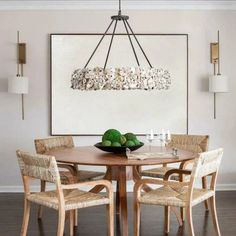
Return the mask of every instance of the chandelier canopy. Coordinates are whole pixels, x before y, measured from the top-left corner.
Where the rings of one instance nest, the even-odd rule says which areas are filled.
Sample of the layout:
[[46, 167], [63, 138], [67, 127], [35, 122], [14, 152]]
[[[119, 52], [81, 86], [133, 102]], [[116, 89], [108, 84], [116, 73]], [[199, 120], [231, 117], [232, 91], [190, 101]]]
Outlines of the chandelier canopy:
[[[119, 0], [119, 10], [117, 15], [111, 16], [111, 21], [109, 25], [96, 46], [85, 65], [84, 68], [80, 68], [74, 71], [72, 75], [71, 84], [71, 88], [81, 90], [117, 90], [136, 89], [151, 90], [156, 89], [160, 90], [164, 89], [166, 90], [170, 88], [171, 82], [171, 78], [170, 74], [168, 70], [153, 68], [153, 67], [133, 30], [128, 22], [129, 16], [121, 14], [121, 0]], [[137, 63], [137, 67], [107, 68], [107, 65], [113, 41], [116, 31], [118, 21], [122, 21], [131, 46], [134, 54], [135, 59]], [[114, 25], [110, 42], [103, 67], [88, 68], [88, 65], [102, 42], [105, 36], [108, 34], [109, 30], [114, 23]], [[148, 64], [148, 67], [141, 67], [133, 42], [133, 40], [135, 41], [145, 58]]]

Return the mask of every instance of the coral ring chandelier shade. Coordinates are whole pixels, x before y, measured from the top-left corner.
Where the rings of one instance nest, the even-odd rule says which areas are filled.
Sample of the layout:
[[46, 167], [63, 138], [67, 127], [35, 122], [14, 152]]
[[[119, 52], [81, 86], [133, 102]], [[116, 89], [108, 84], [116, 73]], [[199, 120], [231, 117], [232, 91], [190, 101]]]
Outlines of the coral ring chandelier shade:
[[75, 70], [72, 76], [72, 88], [82, 90], [124, 90], [128, 89], [133, 90], [137, 89], [150, 90], [156, 89], [160, 90], [164, 89], [165, 90], [169, 89], [171, 84], [171, 80], [170, 75], [168, 71], [162, 69], [150, 68], [133, 67], [113, 68], [109, 68], [105, 69], [100, 67], [89, 69], [87, 68]]
[[[171, 82], [171, 77], [169, 71], [166, 70], [153, 68], [153, 67], [138, 39], [131, 27], [128, 21], [129, 17], [121, 14], [121, 0], [119, 0], [119, 8], [118, 15], [111, 16], [111, 22], [99, 41], [91, 55], [83, 68], [79, 68], [73, 72], [71, 82], [71, 88], [81, 90], [114, 90], [137, 89], [143, 89], [147, 90], [158, 89], [169, 89]], [[106, 68], [112, 46], [113, 41], [116, 31], [118, 21], [122, 21], [136, 61], [138, 67], [107, 68]], [[110, 43], [107, 52], [104, 65], [103, 67], [87, 68], [88, 65], [102, 42], [104, 38], [108, 33], [110, 29], [114, 23], [114, 27], [111, 36]], [[140, 62], [134, 47], [134, 42], [135, 42], [147, 61], [148, 67], [145, 68], [140, 66]]]

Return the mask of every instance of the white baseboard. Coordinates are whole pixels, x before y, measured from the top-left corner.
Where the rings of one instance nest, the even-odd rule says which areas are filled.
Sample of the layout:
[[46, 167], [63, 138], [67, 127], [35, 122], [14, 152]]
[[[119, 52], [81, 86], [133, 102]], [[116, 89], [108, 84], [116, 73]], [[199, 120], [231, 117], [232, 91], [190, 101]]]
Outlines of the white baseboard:
[[[22, 193], [24, 191], [23, 186], [19, 185], [20, 186], [0, 186], [0, 193]], [[236, 191], [236, 184], [218, 184], [216, 187], [217, 191]], [[130, 192], [134, 191], [133, 190], [133, 185], [132, 183], [128, 183], [127, 187], [127, 191]], [[39, 191], [39, 186], [34, 186], [36, 185], [32, 186], [31, 187], [31, 191], [34, 192]], [[87, 191], [91, 188], [82, 188], [83, 190]], [[115, 192], [116, 187], [115, 183], [113, 183], [113, 186]], [[52, 185], [51, 185], [47, 187], [49, 188], [47, 189], [52, 189]]]
[[236, 189], [236, 184], [219, 184], [216, 186], [216, 190], [219, 191], [235, 191]]

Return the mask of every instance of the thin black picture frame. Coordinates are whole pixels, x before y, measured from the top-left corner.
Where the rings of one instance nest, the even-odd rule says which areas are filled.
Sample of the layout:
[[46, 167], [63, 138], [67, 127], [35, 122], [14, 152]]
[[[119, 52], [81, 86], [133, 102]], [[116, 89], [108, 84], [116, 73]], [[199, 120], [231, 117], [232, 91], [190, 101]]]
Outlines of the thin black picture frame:
[[[93, 36], [91, 35], [97, 36], [101, 35], [102, 37], [103, 33], [53, 33], [51, 34], [50, 35], [50, 135], [53, 136], [102, 136], [102, 134], [64, 134], [56, 133], [56, 134], [52, 132], [52, 122], [53, 118], [52, 113], [52, 62], [52, 37], [58, 35], [68, 36], [71, 35], [84, 35]], [[189, 35], [185, 33], [178, 33], [180, 34], [174, 33], [167, 33], [163, 34], [159, 33], [137, 33], [134, 35], [141, 36], [184, 36], [186, 40], [186, 60], [187, 66], [186, 64], [187, 72], [186, 70], [187, 82], [187, 94], [186, 92], [187, 98], [187, 112], [187, 116], [186, 123], [187, 121], [186, 128], [186, 134], [190, 133], [189, 132]], [[147, 134], [142, 133], [138, 133], [135, 135], [140, 136], [144, 136]], [[122, 33], [116, 33], [115, 35], [126, 35], [128, 34]], [[110, 33], [106, 34], [109, 35], [113, 35]]]

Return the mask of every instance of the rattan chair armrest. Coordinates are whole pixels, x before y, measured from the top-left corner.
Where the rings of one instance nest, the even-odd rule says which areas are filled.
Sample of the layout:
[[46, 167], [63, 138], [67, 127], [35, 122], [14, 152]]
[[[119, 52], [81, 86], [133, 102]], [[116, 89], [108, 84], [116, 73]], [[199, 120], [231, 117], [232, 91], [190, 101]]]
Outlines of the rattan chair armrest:
[[163, 180], [164, 179], [166, 181], [168, 181], [170, 176], [173, 174], [179, 174], [180, 180], [183, 180], [183, 175], [191, 175], [191, 170], [177, 169], [172, 169], [168, 171], [165, 173]]
[[74, 184], [62, 185], [62, 189], [77, 189], [84, 186], [97, 186], [101, 185], [106, 187], [110, 200], [113, 196], [113, 192], [112, 183], [110, 181], [106, 180], [96, 180], [94, 181], [90, 181], [78, 183]]
[[109, 188], [110, 187], [112, 187], [112, 185], [110, 181], [106, 180], [97, 180], [93, 181], [89, 181], [73, 184], [63, 185], [63, 189], [72, 189], [77, 188], [83, 186], [93, 186], [102, 185]]
[[67, 168], [69, 165], [69, 167], [73, 167], [73, 168], [75, 167], [71, 164], [63, 163], [57, 163], [58, 167], [61, 168]]
[[73, 176], [77, 176], [77, 171], [75, 167], [71, 165], [67, 164], [69, 165], [65, 164], [57, 164], [58, 168], [61, 168], [69, 170], [70, 172]]
[[186, 168], [189, 164], [193, 164], [194, 160], [193, 158], [193, 160], [189, 160], [181, 162], [179, 168], [180, 169], [186, 169]]
[[189, 182], [182, 182], [170, 181], [155, 179], [142, 179], [138, 181], [137, 181], [134, 186], [134, 192], [137, 197], [139, 197], [141, 195], [141, 191], [144, 185], [145, 186], [147, 184], [151, 184], [162, 185], [171, 187], [176, 188], [182, 187], [189, 186]]

